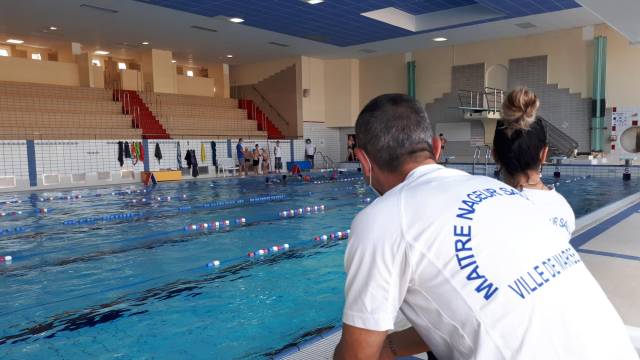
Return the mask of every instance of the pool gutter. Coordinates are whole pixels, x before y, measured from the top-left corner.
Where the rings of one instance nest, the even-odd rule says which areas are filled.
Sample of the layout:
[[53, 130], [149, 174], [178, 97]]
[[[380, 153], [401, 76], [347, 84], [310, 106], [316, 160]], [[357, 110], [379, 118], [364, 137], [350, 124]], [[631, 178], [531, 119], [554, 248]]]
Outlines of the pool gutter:
[[605, 221], [636, 203], [640, 202], [640, 192], [637, 193], [629, 196], [622, 199], [581, 217], [576, 222], [576, 229], [573, 234], [573, 238]]

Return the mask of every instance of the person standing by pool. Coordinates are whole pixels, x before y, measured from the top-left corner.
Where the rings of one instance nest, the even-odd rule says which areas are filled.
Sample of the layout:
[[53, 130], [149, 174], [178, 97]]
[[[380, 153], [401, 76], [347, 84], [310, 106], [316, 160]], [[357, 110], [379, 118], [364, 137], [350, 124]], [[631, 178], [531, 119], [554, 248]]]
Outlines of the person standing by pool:
[[448, 142], [443, 133], [440, 133], [439, 136], [441, 151], [440, 157], [443, 159], [445, 158], [445, 147], [447, 143]]
[[276, 142], [274, 149], [275, 169], [276, 174], [280, 174], [282, 170], [282, 151], [280, 147], [280, 143], [277, 139]]
[[525, 88], [519, 88], [508, 94], [502, 106], [502, 119], [497, 123], [493, 143], [493, 156], [498, 166], [503, 181], [509, 185], [521, 191], [524, 195], [550, 215], [550, 221], [565, 232], [569, 241], [575, 228], [575, 215], [571, 207], [564, 197], [556, 191], [553, 186], [549, 187], [544, 184], [541, 177], [543, 164], [546, 160], [549, 148], [546, 128], [541, 118], [536, 115], [540, 104], [538, 97], [531, 91]]
[[245, 175], [247, 174], [247, 170], [245, 164], [245, 156], [243, 148], [243, 139], [239, 137], [238, 143], [236, 147], [237, 157], [239, 165], [239, 170], [241, 177], [243, 173], [243, 171]]
[[260, 150], [262, 160], [262, 172], [268, 174], [270, 173], [270, 162], [269, 153], [266, 149], [262, 148]]
[[347, 161], [350, 162], [356, 161], [355, 152], [354, 152], [356, 145], [353, 135], [349, 135], [348, 138], [347, 144], [347, 148], [348, 152]]
[[[346, 279], [342, 337], [334, 355], [334, 359], [388, 359], [430, 351], [442, 359], [624, 359], [638, 359], [621, 319], [576, 252], [548, 220], [546, 215], [516, 190], [495, 179], [472, 175], [435, 164], [441, 149], [422, 105], [404, 93], [378, 96], [365, 106], [356, 121], [357, 151], [366, 181], [373, 190], [381, 195], [354, 218], [345, 258]], [[411, 328], [388, 335], [400, 313], [412, 324]]]
[[253, 164], [252, 164], [254, 169], [255, 175], [257, 175], [261, 173], [260, 166], [260, 161], [261, 157], [260, 154], [259, 145], [255, 143], [255, 149], [254, 147], [252, 155], [253, 159]]
[[308, 137], [305, 141], [305, 160], [310, 161], [311, 163], [311, 168], [313, 169], [315, 165], [314, 162], [314, 158], [316, 153], [316, 149], [315, 145], [313, 145], [311, 141]]

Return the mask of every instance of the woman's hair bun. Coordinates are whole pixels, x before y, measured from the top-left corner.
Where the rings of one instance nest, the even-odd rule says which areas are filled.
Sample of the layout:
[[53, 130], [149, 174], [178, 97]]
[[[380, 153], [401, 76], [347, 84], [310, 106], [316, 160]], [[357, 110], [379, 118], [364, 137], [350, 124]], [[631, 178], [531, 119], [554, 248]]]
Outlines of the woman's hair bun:
[[534, 92], [524, 87], [520, 87], [510, 92], [507, 96], [502, 105], [502, 119], [505, 127], [512, 131], [529, 129], [531, 125], [535, 122], [538, 108], [539, 108], [539, 100]]

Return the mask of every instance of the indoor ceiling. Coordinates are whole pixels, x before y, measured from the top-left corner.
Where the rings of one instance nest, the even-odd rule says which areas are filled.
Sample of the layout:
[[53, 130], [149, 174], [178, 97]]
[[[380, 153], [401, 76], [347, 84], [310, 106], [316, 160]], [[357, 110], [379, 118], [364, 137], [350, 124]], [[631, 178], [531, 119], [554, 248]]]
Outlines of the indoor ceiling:
[[[428, 0], [418, 1], [368, 0], [329, 0], [313, 5], [301, 0], [218, 0], [152, 0], [146, 1], [124, 0], [0, 0], [0, 43], [6, 37], [19, 37], [35, 46], [68, 41], [81, 43], [86, 51], [101, 49], [109, 51], [115, 56], [129, 57], [147, 48], [170, 49], [179, 64], [204, 65], [214, 63], [244, 64], [301, 55], [323, 58], [357, 58], [500, 38], [520, 36], [601, 23], [601, 19], [592, 12], [570, 0]], [[431, 23], [447, 26], [420, 31], [413, 31], [359, 14], [390, 8], [423, 28]], [[480, 5], [495, 17], [470, 22], [461, 10]], [[230, 22], [229, 17], [242, 17], [245, 21], [240, 24]], [[433, 37], [446, 37], [448, 41], [441, 43], [432, 42]], [[58, 30], [45, 32], [48, 26], [56, 26]]]
[[311, 39], [324, 43], [343, 47], [414, 35], [418, 33], [361, 15], [368, 12], [389, 8], [394, 8], [410, 15], [416, 16], [450, 10], [446, 15], [455, 18], [455, 9], [476, 5], [495, 11], [495, 16], [479, 20], [466, 19], [431, 29], [429, 31], [450, 29], [471, 24], [483, 23], [531, 15], [541, 14], [580, 7], [574, 0], [393, 0], [329, 0], [312, 5], [302, 0], [246, 0], [242, 1], [224, 0], [136, 0], [143, 2], [208, 17], [225, 16], [245, 19], [245, 25], [302, 38]]

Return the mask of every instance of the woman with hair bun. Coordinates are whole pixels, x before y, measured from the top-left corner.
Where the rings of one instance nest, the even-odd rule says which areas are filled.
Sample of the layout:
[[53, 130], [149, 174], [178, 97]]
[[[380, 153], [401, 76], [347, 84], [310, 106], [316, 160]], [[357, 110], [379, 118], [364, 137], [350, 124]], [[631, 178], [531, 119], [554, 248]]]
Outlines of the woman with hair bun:
[[536, 115], [540, 104], [538, 97], [530, 90], [526, 88], [518, 88], [508, 94], [502, 106], [502, 118], [497, 124], [493, 144], [493, 156], [499, 167], [502, 180], [509, 185], [519, 190], [534, 203], [544, 209], [546, 213], [551, 214], [551, 223], [566, 231], [569, 239], [575, 228], [575, 214], [564, 197], [555, 190], [553, 186], [546, 186], [542, 180], [542, 167], [547, 157], [548, 149], [547, 131], [541, 117]]

